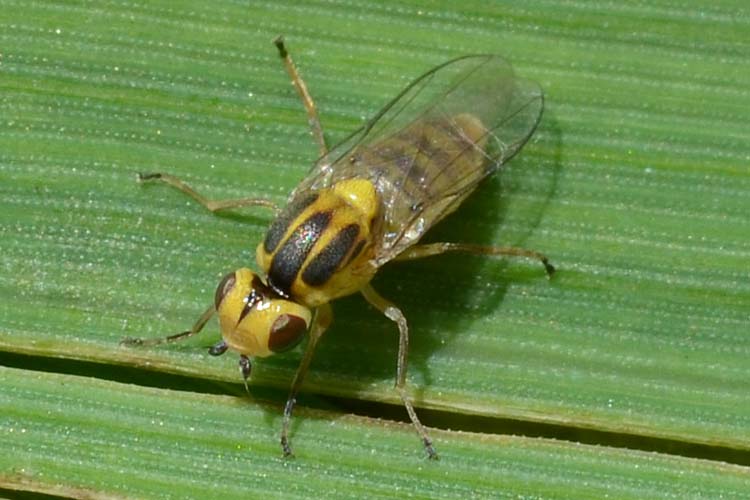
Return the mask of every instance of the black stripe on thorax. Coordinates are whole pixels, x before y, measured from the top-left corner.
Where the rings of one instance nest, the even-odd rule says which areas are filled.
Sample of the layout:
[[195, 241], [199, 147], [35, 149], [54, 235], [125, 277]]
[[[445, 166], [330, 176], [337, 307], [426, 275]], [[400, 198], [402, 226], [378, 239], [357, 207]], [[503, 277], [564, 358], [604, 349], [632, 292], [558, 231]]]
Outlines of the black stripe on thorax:
[[[328, 281], [336, 270], [339, 269], [343, 261], [353, 246], [360, 232], [360, 226], [356, 223], [352, 223], [341, 229], [322, 251], [315, 255], [302, 273], [302, 280], [310, 286], [318, 286], [322, 285]], [[361, 252], [361, 245], [359, 249]]]
[[269, 254], [273, 252], [281, 241], [289, 226], [299, 215], [306, 208], [316, 201], [318, 197], [318, 193], [311, 193], [303, 197], [293, 200], [275, 219], [267, 231], [264, 243], [264, 250]]
[[289, 297], [292, 285], [310, 251], [318, 240], [329, 224], [333, 215], [331, 211], [315, 213], [298, 226], [281, 246], [274, 256], [268, 274], [268, 283], [277, 291]]

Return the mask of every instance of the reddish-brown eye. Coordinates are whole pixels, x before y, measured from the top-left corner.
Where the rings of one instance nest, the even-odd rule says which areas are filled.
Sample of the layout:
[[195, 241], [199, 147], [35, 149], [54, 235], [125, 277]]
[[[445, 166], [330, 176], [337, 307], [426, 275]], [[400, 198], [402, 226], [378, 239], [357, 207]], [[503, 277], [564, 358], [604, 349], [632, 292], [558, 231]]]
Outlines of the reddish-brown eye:
[[307, 329], [307, 324], [304, 319], [298, 316], [290, 314], [282, 314], [277, 317], [272, 326], [268, 341], [268, 348], [272, 351], [278, 353], [291, 349], [299, 343]]
[[224, 277], [219, 284], [216, 290], [215, 295], [215, 305], [217, 311], [223, 299], [230, 291], [234, 287], [236, 280], [235, 276], [236, 272], [231, 272]]

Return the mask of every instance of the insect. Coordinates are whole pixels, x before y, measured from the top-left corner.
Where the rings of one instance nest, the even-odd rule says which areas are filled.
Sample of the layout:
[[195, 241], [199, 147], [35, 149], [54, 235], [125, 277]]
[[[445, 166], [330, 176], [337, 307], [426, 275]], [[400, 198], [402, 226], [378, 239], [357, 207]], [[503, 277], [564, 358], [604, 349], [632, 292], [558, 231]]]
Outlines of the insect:
[[329, 151], [314, 103], [280, 36], [274, 43], [307, 112], [312, 131], [321, 155], [281, 210], [266, 199], [209, 200], [175, 177], [159, 173], [140, 175], [140, 181], [161, 181], [183, 192], [212, 212], [247, 206], [261, 206], [275, 211], [275, 216], [255, 255], [260, 273], [244, 267], [226, 275], [216, 289], [214, 300], [190, 330], [161, 339], [124, 339], [125, 344], [150, 345], [183, 339], [200, 332], [212, 316], [217, 313], [223, 339], [208, 350], [211, 355], [220, 355], [230, 349], [239, 353], [239, 367], [246, 386], [251, 372], [251, 357], [264, 357], [291, 349], [308, 333], [308, 341], [285, 406], [280, 440], [284, 456], [293, 454], [288, 437], [292, 409], [318, 343], [333, 318], [330, 301], [357, 292], [399, 327], [399, 346], [395, 387], [430, 459], [438, 458], [432, 441], [417, 415], [406, 387], [409, 335], [407, 320], [399, 308], [376, 292], [369, 283], [380, 267], [392, 260], [404, 261], [456, 251], [485, 255], [522, 256], [539, 260], [550, 277], [555, 270], [542, 253], [519, 248], [455, 243], [417, 244], [423, 234], [459, 206], [484, 178], [492, 174], [520, 150], [540, 122], [544, 96], [537, 83], [517, 78], [508, 62], [496, 55], [473, 55], [456, 58], [427, 71], [403, 90], [362, 127]]

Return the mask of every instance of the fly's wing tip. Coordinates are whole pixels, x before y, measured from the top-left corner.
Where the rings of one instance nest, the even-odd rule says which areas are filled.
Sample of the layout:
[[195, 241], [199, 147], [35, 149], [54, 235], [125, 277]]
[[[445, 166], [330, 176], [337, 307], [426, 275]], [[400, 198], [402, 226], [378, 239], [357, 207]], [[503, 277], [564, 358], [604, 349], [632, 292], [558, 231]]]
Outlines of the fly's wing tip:
[[510, 107], [508, 115], [488, 130], [487, 154], [491, 163], [491, 170], [498, 168], [514, 157], [526, 143], [533, 134], [541, 120], [543, 108], [543, 94], [540, 87], [534, 83], [536, 91], [517, 93], [514, 99], [515, 104]]

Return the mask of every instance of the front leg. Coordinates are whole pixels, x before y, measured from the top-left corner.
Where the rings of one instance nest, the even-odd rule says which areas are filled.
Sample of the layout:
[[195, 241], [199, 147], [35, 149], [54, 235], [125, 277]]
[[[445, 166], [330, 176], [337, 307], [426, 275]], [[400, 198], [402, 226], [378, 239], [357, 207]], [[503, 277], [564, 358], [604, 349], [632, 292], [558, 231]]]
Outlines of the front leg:
[[392, 303], [381, 296], [368, 284], [360, 291], [368, 302], [397, 324], [399, 331], [399, 350], [397, 366], [396, 387], [400, 397], [415, 428], [422, 439], [426, 451], [430, 459], [439, 459], [434, 447], [432, 441], [423, 425], [420, 421], [413, 407], [411, 400], [406, 391], [406, 379], [408, 360], [408, 325], [406, 319], [401, 310]]
[[330, 325], [333, 319], [332, 309], [330, 304], [323, 304], [316, 309], [313, 323], [310, 329], [308, 342], [292, 383], [291, 389], [285, 407], [283, 417], [281, 436], [280, 440], [284, 456], [288, 457], [293, 455], [288, 436], [292, 412], [296, 401], [296, 397], [302, 385], [304, 377], [309, 367], [319, 340], [322, 335]]
[[139, 182], [157, 181], [165, 183], [182, 192], [203, 206], [210, 211], [214, 213], [221, 210], [251, 206], [261, 206], [272, 210], [275, 214], [279, 212], [278, 206], [269, 200], [256, 198], [250, 198], [223, 200], [218, 200], [208, 199], [196, 191], [180, 179], [172, 175], [161, 173], [157, 173], [143, 174], [139, 173], [137, 178]]
[[[166, 337], [146, 339], [142, 338], [126, 337], [121, 340], [120, 344], [128, 346], [153, 346], [166, 343], [178, 342], [200, 333], [216, 311], [215, 306], [212, 304], [199, 318], [194, 324], [190, 330], [171, 335]], [[216, 355], [212, 351], [211, 355]]]

